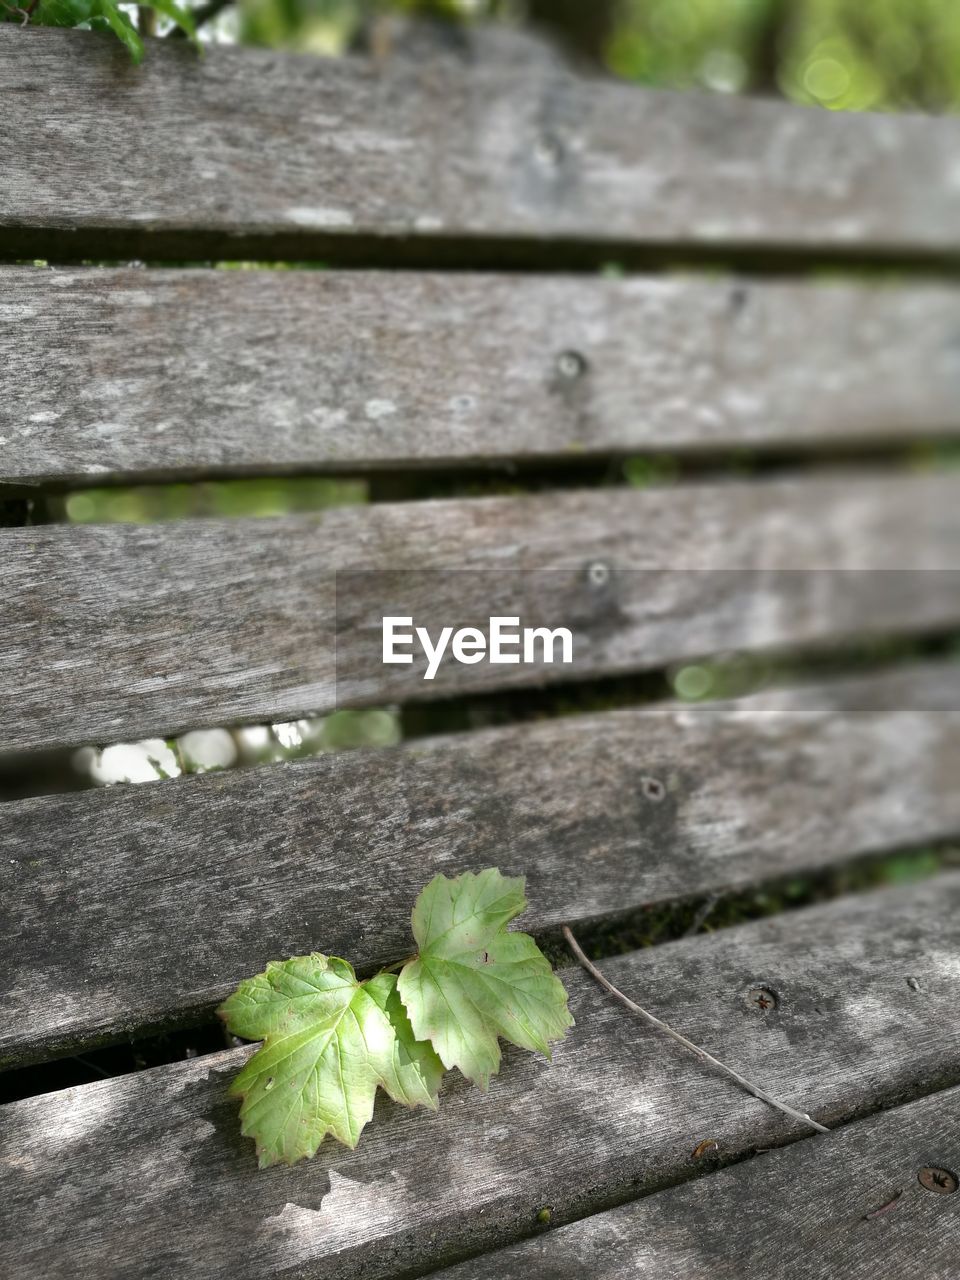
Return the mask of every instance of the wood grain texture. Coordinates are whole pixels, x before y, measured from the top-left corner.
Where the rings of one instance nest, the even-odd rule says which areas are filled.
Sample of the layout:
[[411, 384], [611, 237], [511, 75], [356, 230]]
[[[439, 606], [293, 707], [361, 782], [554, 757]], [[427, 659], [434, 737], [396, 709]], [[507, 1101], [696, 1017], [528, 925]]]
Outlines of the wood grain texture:
[[243, 978], [273, 959], [321, 947], [367, 968], [408, 954], [412, 900], [430, 877], [493, 865], [527, 876], [531, 926], [539, 932], [672, 898], [715, 892], [883, 850], [960, 836], [960, 667], [956, 664], [756, 696], [737, 703], [621, 711], [417, 742], [406, 747], [125, 788], [0, 804], [0, 970], [8, 975], [0, 1000], [0, 1062], [12, 1065], [205, 1013]]
[[[52, 526], [2, 531], [0, 558], [0, 741], [9, 748], [118, 740], [235, 721], [286, 720], [332, 707], [504, 688], [648, 668], [688, 656], [950, 625], [960, 620], [960, 475], [851, 475], [826, 478], [701, 485], [637, 492], [625, 488], [499, 499], [412, 503], [337, 510], [312, 518], [187, 522], [147, 527]], [[433, 682], [422, 680], [425, 662], [385, 667], [381, 659], [381, 616], [400, 612], [436, 630], [506, 616], [574, 631], [573, 663], [463, 666], [446, 658]]]
[[[57, 1280], [78, 1274], [130, 1278], [175, 1274], [202, 1276], [384, 1277], [415, 1272], [532, 1232], [540, 1209], [549, 1204], [558, 1223], [665, 1185], [698, 1170], [690, 1155], [703, 1139], [714, 1139], [725, 1160], [802, 1135], [791, 1123], [629, 1016], [578, 970], [563, 971], [577, 1025], [556, 1050], [553, 1063], [511, 1051], [487, 1095], [449, 1076], [438, 1115], [409, 1112], [383, 1101], [356, 1151], [326, 1145], [311, 1162], [258, 1172], [250, 1141], [239, 1136], [235, 1102], [226, 1097], [226, 1084], [247, 1054], [243, 1049], [31, 1099], [5, 1107], [0, 1147], [0, 1217], [8, 1223], [5, 1264], [8, 1280]], [[954, 874], [905, 891], [865, 896], [624, 957], [604, 964], [612, 980], [723, 1058], [829, 1126], [957, 1082], [960, 876]], [[763, 1015], [744, 998], [759, 982], [777, 991], [779, 1006]]]
[[0, 268], [0, 361], [5, 371], [0, 416], [0, 480], [35, 481], [134, 475], [380, 466], [660, 450], [712, 450], [759, 444], [794, 449], [811, 443], [878, 442], [960, 432], [960, 289], [702, 281], [675, 278], [581, 279], [436, 274], [240, 272]]
[[536, 42], [501, 29], [431, 38], [377, 61], [312, 59], [261, 50], [213, 48], [202, 61], [178, 42], [154, 42], [139, 69], [111, 39], [87, 33], [8, 28], [0, 32], [0, 148], [5, 160], [0, 219], [8, 247], [40, 257], [44, 232], [53, 251], [109, 255], [215, 252], [228, 257], [272, 243], [274, 260], [390, 239], [398, 256], [455, 242], [541, 245], [553, 239], [577, 244], [805, 247], [818, 253], [859, 251], [957, 254], [960, 206], [956, 156], [960, 125], [950, 119], [834, 114], [775, 102], [644, 91], [612, 80], [579, 79]]
[[953, 1280], [957, 1273], [957, 1235], [960, 1225], [958, 1195], [933, 1193], [921, 1186], [917, 1174], [925, 1167], [960, 1169], [960, 1089], [951, 1089], [846, 1127], [828, 1137], [801, 1141], [787, 1148], [760, 1155], [736, 1167], [639, 1200], [440, 1272], [437, 1280], [642, 1280], [768, 1280], [775, 1275], [797, 1280], [834, 1280], [839, 1276], [877, 1280]]

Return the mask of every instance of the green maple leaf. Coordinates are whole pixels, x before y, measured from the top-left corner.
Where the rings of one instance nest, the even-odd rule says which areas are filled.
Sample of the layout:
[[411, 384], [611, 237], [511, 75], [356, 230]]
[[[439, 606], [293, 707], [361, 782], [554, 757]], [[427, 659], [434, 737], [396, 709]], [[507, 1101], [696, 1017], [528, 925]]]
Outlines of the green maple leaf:
[[351, 964], [316, 953], [268, 965], [265, 972], [241, 983], [218, 1011], [234, 1035], [265, 1042], [231, 1084], [230, 1092], [243, 1098], [240, 1114], [242, 1134], [255, 1138], [261, 1167], [312, 1156], [328, 1133], [352, 1149], [372, 1115], [376, 1090], [381, 1086], [395, 1101], [411, 1106], [437, 1107], [442, 1064], [429, 1044], [417, 1042], [398, 995], [395, 975], [383, 973], [360, 984]]
[[500, 1065], [501, 1054], [498, 1037], [550, 1056], [549, 1041], [560, 1038], [573, 1023], [567, 1007], [567, 993], [530, 935], [507, 931], [505, 925], [525, 909], [524, 877], [508, 878], [492, 867], [477, 874], [465, 873], [452, 880], [438, 874], [417, 898], [412, 917], [414, 935], [420, 949], [417, 958], [407, 963], [399, 975], [398, 990], [417, 1038], [430, 1041], [446, 1068], [457, 1066], [464, 1075], [485, 1089]]

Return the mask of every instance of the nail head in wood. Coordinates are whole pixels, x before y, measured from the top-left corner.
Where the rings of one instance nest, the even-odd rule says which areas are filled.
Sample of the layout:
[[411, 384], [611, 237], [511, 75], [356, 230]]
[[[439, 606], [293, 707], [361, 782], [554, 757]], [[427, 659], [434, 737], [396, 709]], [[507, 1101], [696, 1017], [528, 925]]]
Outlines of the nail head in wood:
[[587, 371], [587, 360], [577, 351], [563, 351], [557, 358], [556, 363], [557, 371], [562, 379], [569, 382], [578, 381]]
[[925, 1167], [918, 1172], [918, 1180], [923, 1188], [938, 1194], [950, 1194], [956, 1192], [959, 1184], [957, 1176], [948, 1170], [935, 1167]]
[[648, 776], [641, 777], [641, 790], [646, 799], [654, 803], [659, 803], [666, 797], [666, 786], [662, 781], [656, 778]]
[[599, 589], [604, 587], [609, 583], [611, 575], [611, 571], [608, 565], [599, 561], [595, 561], [587, 566], [586, 574], [588, 582], [592, 587]]
[[764, 1014], [771, 1012], [777, 1008], [779, 1002], [776, 994], [771, 988], [761, 986], [751, 989], [748, 993], [746, 998], [749, 1005]]

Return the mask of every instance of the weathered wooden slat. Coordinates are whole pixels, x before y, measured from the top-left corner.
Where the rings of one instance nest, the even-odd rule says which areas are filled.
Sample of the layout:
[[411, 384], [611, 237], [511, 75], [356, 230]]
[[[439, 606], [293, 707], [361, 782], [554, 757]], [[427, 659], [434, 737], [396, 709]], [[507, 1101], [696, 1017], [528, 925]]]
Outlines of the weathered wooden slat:
[[[384, 1101], [354, 1153], [326, 1145], [310, 1163], [258, 1172], [249, 1140], [239, 1137], [235, 1103], [226, 1097], [226, 1084], [246, 1055], [244, 1049], [27, 1100], [5, 1108], [0, 1142], [0, 1214], [8, 1225], [4, 1267], [10, 1280], [91, 1275], [131, 1278], [180, 1273], [210, 1276], [382, 1277], [415, 1272], [532, 1232], [541, 1208], [550, 1205], [557, 1224], [674, 1181], [697, 1169], [691, 1153], [705, 1139], [715, 1140], [725, 1160], [802, 1135], [799, 1128], [625, 1013], [578, 970], [564, 972], [577, 1024], [549, 1063], [511, 1051], [487, 1095], [450, 1076], [437, 1115], [408, 1112]], [[829, 1126], [956, 1082], [960, 1008], [956, 957], [960, 939], [960, 875], [951, 875], [905, 891], [865, 896], [620, 958], [605, 965], [611, 979], [723, 1058]], [[763, 1014], [748, 998], [759, 983], [776, 991], [778, 1006]], [[380, 925], [358, 900], [353, 907], [372, 930]]]
[[0, 995], [0, 1062], [23, 1063], [137, 1029], [164, 1026], [210, 1008], [242, 978], [274, 958], [321, 948], [368, 966], [390, 962], [408, 952], [410, 903], [429, 877], [492, 864], [528, 877], [532, 928], [542, 931], [672, 898], [704, 894], [836, 862], [851, 856], [960, 836], [960, 665], [932, 665], [881, 678], [831, 683], [725, 705], [634, 709], [418, 742], [408, 747], [99, 792], [0, 804], [0, 971], [8, 975]]
[[[851, 475], [823, 479], [705, 485], [653, 491], [607, 490], [498, 499], [415, 503], [336, 510], [308, 519], [191, 522], [149, 527], [43, 527], [4, 531], [0, 540], [0, 741], [10, 748], [113, 740], [234, 721], [293, 719], [309, 711], [635, 670], [698, 654], [950, 625], [960, 620], [960, 475]], [[574, 635], [572, 664], [465, 665], [446, 658], [433, 681], [422, 679], [425, 663], [382, 665], [382, 616], [407, 613], [436, 636], [440, 625], [488, 624], [490, 616], [521, 616], [524, 625], [568, 626]]]
[[21, 481], [231, 470], [338, 467], [563, 456], [650, 449], [709, 450], [755, 444], [794, 448], [814, 442], [885, 441], [960, 432], [960, 289], [702, 281], [672, 278], [591, 279], [453, 275], [107, 270], [44, 271], [0, 269], [0, 361], [5, 371], [0, 416], [0, 480]]
[[397, 255], [461, 240], [523, 254], [522, 242], [585, 241], [612, 248], [631, 243], [706, 246], [805, 247], [819, 251], [957, 253], [960, 211], [955, 157], [960, 127], [952, 120], [830, 114], [779, 103], [643, 91], [619, 82], [575, 77], [537, 43], [502, 30], [455, 35], [374, 61], [297, 58], [268, 51], [212, 49], [203, 61], [177, 42], [154, 43], [141, 69], [111, 39], [80, 32], [22, 31], [11, 25], [0, 32], [0, 149], [5, 163], [0, 215], [7, 250], [110, 255], [211, 253], [234, 257], [257, 247], [280, 259], [393, 239]]
[[636, 1201], [441, 1272], [437, 1280], [620, 1280], [624, 1277], [664, 1280], [769, 1280], [773, 1276], [789, 1276], [791, 1280], [834, 1280], [839, 1276], [950, 1280], [957, 1272], [957, 1197], [952, 1191], [930, 1192], [918, 1179], [923, 1169], [944, 1169], [954, 1175], [960, 1164], [960, 1089], [951, 1089], [846, 1127], [828, 1137], [812, 1139], [755, 1157], [736, 1167]]

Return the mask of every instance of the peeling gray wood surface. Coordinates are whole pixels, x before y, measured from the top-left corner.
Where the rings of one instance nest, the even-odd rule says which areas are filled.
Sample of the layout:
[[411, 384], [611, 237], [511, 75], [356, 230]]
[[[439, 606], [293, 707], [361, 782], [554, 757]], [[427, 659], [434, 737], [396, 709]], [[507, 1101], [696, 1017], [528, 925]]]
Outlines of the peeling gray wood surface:
[[955, 1172], [960, 1166], [960, 1089], [951, 1089], [846, 1127], [828, 1137], [816, 1137], [752, 1159], [736, 1167], [636, 1201], [443, 1271], [436, 1280], [675, 1280], [835, 1280], [838, 1276], [858, 1280], [956, 1280], [960, 1227], [960, 1194], [930, 1192], [919, 1183], [918, 1172], [931, 1166]]
[[[645, 491], [613, 489], [525, 497], [381, 505], [278, 520], [191, 521], [153, 526], [51, 526], [0, 531], [0, 741], [6, 748], [113, 741], [236, 721], [285, 720], [333, 707], [504, 688], [648, 668], [689, 656], [952, 625], [960, 619], [960, 475], [863, 475], [856, 472], [826, 478], [704, 485]], [[523, 625], [567, 626], [574, 635], [572, 664], [461, 665], [447, 655], [434, 681], [423, 680], [425, 660], [406, 667], [382, 665], [382, 615], [405, 613], [436, 636], [439, 626], [488, 625], [490, 616], [519, 616]]]
[[[577, 1025], [556, 1049], [553, 1064], [512, 1050], [487, 1095], [449, 1076], [438, 1114], [407, 1112], [383, 1100], [355, 1152], [325, 1145], [312, 1162], [258, 1172], [250, 1140], [239, 1137], [235, 1104], [225, 1087], [247, 1054], [243, 1049], [34, 1098], [5, 1107], [0, 1142], [0, 1200], [7, 1280], [59, 1280], [78, 1275], [131, 1278], [175, 1274], [209, 1277], [384, 1277], [423, 1269], [533, 1232], [540, 1208], [550, 1205], [557, 1225], [700, 1170], [691, 1153], [705, 1139], [714, 1139], [726, 1160], [801, 1135], [800, 1129], [626, 1013], [579, 970], [563, 971]], [[906, 890], [852, 899], [612, 960], [604, 966], [613, 981], [722, 1058], [829, 1126], [957, 1082], [960, 1029], [960, 874]], [[779, 994], [779, 1006], [764, 1015], [744, 997], [760, 983]]]
[[493, 865], [527, 877], [531, 927], [540, 932], [665, 900], [715, 892], [841, 861], [855, 855], [960, 836], [960, 669], [957, 663], [897, 675], [817, 686], [725, 704], [628, 710], [422, 741], [400, 748], [109, 790], [0, 804], [0, 971], [8, 976], [0, 997], [0, 1062], [21, 1063], [206, 1011], [269, 960], [320, 948], [366, 967], [390, 963], [410, 950], [410, 906], [430, 877]]
[[96, 238], [55, 234], [98, 228], [102, 254], [186, 252], [211, 245], [228, 258], [249, 247], [243, 237], [274, 238], [274, 258], [388, 237], [416, 252], [417, 242], [549, 240], [722, 246], [805, 246], [811, 250], [957, 253], [960, 197], [956, 160], [960, 126], [954, 119], [834, 114], [775, 102], [647, 91], [620, 82], [576, 77], [535, 41], [501, 30], [436, 38], [378, 60], [309, 58], [262, 50], [211, 48], [203, 60], [178, 42], [154, 42], [142, 67], [133, 67], [117, 42], [90, 33], [19, 29], [11, 25], [0, 32], [0, 149], [5, 161], [0, 217], [8, 244], [27, 246], [18, 230], [48, 231], [51, 246], [88, 254]]
[[0, 479], [22, 481], [136, 475], [473, 461], [643, 450], [711, 450], [761, 444], [793, 449], [810, 443], [879, 442], [960, 432], [960, 289], [931, 286], [891, 287], [659, 278], [589, 279], [427, 274], [172, 271], [0, 268], [0, 314], [11, 320], [0, 333], [4, 394], [0, 407]]

